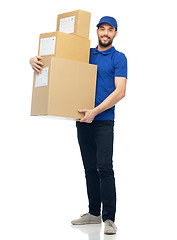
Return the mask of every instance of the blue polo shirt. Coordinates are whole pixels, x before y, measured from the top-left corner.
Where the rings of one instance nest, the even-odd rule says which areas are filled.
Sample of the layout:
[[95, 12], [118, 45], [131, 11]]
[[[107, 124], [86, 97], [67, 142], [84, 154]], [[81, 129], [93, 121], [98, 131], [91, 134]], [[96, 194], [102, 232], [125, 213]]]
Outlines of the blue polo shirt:
[[[98, 51], [96, 46], [96, 48], [91, 48], [90, 51], [90, 59], [89, 63], [92, 64], [97, 65], [97, 79], [96, 88], [95, 103], [95, 107], [97, 106], [105, 100], [115, 89], [115, 77], [123, 77], [127, 78], [127, 61], [126, 56], [122, 53], [118, 51], [113, 47], [107, 50], [103, 51]], [[115, 114], [115, 106], [114, 106], [97, 115], [94, 120], [114, 120]]]

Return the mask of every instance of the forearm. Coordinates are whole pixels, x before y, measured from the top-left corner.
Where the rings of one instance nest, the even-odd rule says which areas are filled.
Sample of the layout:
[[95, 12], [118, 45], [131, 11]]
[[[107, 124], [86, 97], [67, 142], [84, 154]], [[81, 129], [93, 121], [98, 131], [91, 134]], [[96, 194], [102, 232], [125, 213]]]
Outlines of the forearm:
[[117, 89], [115, 89], [103, 102], [96, 107], [94, 109], [95, 115], [97, 115], [102, 112], [110, 108], [116, 104], [118, 102], [125, 96], [125, 92], [121, 90]]

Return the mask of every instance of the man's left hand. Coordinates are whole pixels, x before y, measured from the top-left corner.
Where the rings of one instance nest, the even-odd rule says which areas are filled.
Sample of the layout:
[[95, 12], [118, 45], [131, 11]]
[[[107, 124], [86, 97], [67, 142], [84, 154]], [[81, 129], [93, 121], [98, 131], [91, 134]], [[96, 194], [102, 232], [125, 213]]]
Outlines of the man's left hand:
[[92, 122], [94, 119], [96, 115], [94, 109], [81, 109], [83, 110], [78, 110], [78, 112], [86, 114], [84, 116], [80, 121], [81, 122], [92, 123]]

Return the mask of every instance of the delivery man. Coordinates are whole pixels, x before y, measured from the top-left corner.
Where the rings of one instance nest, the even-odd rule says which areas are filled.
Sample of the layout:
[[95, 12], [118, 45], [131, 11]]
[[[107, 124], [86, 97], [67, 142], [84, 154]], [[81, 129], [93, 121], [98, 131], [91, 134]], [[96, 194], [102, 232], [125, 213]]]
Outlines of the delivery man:
[[[89, 212], [83, 215], [78, 219], [72, 221], [72, 225], [95, 224], [101, 223], [102, 219], [105, 224], [104, 229], [104, 234], [115, 234], [117, 229], [114, 223], [116, 210], [116, 191], [112, 157], [113, 153], [114, 124], [115, 112], [115, 104], [121, 100], [125, 96], [127, 76], [127, 60], [125, 55], [115, 49], [112, 45], [114, 39], [117, 35], [117, 22], [113, 17], [103, 16], [97, 25], [98, 47], [90, 49], [90, 64], [93, 64], [97, 65], [97, 77], [95, 103], [95, 107], [92, 109], [79, 109], [78, 111], [84, 113], [84, 117], [76, 122], [78, 140], [79, 144], [85, 172], [87, 191], [89, 203]], [[30, 63], [33, 69], [38, 75], [43, 69], [42, 57], [37, 56], [30, 59]], [[102, 217], [101, 214], [101, 202], [102, 204]]]

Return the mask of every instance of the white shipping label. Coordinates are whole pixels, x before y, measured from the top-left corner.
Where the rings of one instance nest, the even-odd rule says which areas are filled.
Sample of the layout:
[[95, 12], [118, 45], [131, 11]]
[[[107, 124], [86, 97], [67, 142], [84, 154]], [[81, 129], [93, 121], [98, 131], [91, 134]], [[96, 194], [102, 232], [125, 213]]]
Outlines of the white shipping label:
[[56, 37], [57, 36], [52, 36], [54, 37], [41, 38], [40, 43], [40, 50], [39, 55], [42, 56], [47, 55], [51, 55], [55, 54]]
[[35, 88], [38, 87], [47, 86], [48, 84], [48, 73], [49, 67], [47, 67], [43, 69], [42, 73], [38, 74], [39, 75], [36, 74]]
[[68, 17], [66, 18], [60, 19], [59, 31], [61, 32], [68, 33], [74, 33], [74, 28], [75, 16], [70, 16], [72, 17]]

